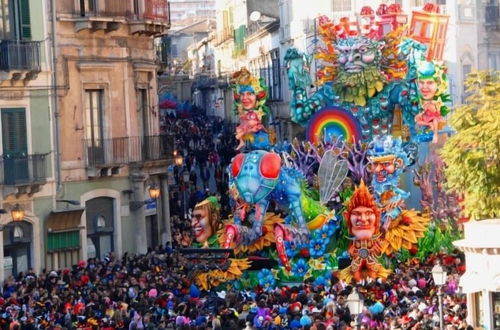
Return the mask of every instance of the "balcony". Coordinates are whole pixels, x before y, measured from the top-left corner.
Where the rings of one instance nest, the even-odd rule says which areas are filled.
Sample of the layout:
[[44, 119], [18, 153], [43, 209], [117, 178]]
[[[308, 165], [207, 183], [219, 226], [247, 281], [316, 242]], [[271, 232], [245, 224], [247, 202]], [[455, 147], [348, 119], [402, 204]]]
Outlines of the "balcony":
[[4, 198], [8, 194], [14, 193], [18, 194], [22, 192], [26, 192], [32, 194], [39, 191], [41, 185], [45, 184], [47, 180], [47, 154], [15, 155], [3, 154], [0, 159], [0, 185], [2, 185]]
[[132, 163], [140, 163], [146, 166], [161, 166], [166, 165], [166, 161], [168, 161], [173, 153], [174, 143], [174, 139], [173, 135], [156, 135], [154, 136], [130, 137], [125, 137], [84, 141], [86, 154], [86, 159], [87, 175], [91, 177], [102, 176], [109, 176], [119, 173], [119, 168]]
[[30, 80], [35, 79], [37, 75], [41, 70], [40, 49], [41, 41], [2, 40], [0, 38], [0, 83], [5, 80], [23, 80], [25, 84]]
[[170, 14], [168, 0], [77, 0], [71, 1], [67, 1], [57, 1], [57, 7], [58, 19], [62, 21], [70, 21], [74, 22], [75, 33], [83, 30], [96, 31], [101, 30], [107, 32], [115, 31], [119, 28], [121, 24], [128, 24], [130, 29], [129, 32], [132, 34], [156, 35], [164, 33], [170, 26]]
[[170, 7], [167, 0], [144, 0], [143, 3], [144, 7], [142, 11], [138, 10], [138, 14], [134, 15], [135, 19], [130, 22], [130, 34], [142, 34], [150, 36], [153, 35], [160, 35], [165, 33], [170, 27]]

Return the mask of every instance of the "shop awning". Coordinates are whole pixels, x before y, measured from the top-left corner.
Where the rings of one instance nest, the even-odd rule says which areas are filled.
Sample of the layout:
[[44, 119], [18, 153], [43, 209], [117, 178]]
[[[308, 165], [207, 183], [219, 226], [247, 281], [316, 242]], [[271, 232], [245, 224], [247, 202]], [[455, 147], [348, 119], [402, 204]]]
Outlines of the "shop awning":
[[63, 232], [68, 231], [74, 231], [80, 229], [81, 218], [84, 208], [80, 208], [82, 209], [78, 209], [59, 211], [52, 211], [49, 215], [47, 223], [47, 229], [49, 233]]

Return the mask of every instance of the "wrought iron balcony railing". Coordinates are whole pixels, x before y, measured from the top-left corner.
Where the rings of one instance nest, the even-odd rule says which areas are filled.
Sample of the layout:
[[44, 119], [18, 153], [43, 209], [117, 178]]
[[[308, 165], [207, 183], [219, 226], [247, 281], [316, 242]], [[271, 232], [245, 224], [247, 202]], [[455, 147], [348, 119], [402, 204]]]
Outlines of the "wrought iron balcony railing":
[[170, 10], [169, 5], [167, 0], [145, 0], [144, 4], [146, 8], [142, 14], [143, 18], [148, 19], [165, 21], [169, 23], [170, 21]]
[[108, 139], [86, 140], [84, 142], [85, 146], [87, 167], [93, 168], [100, 167], [106, 167], [119, 166], [131, 163], [152, 161], [161, 160], [166, 160], [170, 159], [173, 153], [174, 143], [174, 139], [173, 135], [157, 135], [155, 136], [129, 137], [112, 138]]
[[58, 13], [79, 17], [120, 17], [135, 20], [155, 20], [165, 22], [170, 22], [170, 15], [169, 4], [167, 0], [81, 0], [75, 1], [58, 1], [57, 6]]
[[81, 0], [76, 2], [69, 0], [68, 5], [64, 5], [64, 7], [62, 11], [68, 13], [82, 17], [126, 17], [131, 15], [132, 11], [131, 1], [117, 0]]
[[33, 71], [38, 72], [41, 70], [40, 49], [41, 41], [4, 40], [0, 39], [0, 70], [6, 71], [17, 70]]
[[45, 183], [47, 178], [47, 158], [48, 154], [17, 155], [16, 155], [3, 154], [0, 160], [0, 185], [17, 186], [31, 184], [38, 184]]

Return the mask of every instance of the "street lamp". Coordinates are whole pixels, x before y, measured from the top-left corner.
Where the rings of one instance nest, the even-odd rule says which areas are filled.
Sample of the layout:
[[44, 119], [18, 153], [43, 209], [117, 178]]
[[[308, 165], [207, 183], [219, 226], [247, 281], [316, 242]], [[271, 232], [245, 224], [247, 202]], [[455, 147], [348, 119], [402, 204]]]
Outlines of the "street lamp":
[[148, 190], [148, 191], [150, 198], [155, 199], [159, 198], [160, 194], [161, 194], [160, 189], [157, 185], [151, 185]]
[[190, 180], [190, 174], [188, 170], [186, 168], [182, 174], [183, 182], [183, 197], [184, 213], [184, 217], [186, 220], [187, 216], [187, 202], [186, 191], [188, 187], [188, 184]]
[[356, 329], [358, 325], [358, 317], [362, 312], [364, 307], [364, 303], [360, 296], [359, 295], [356, 289], [354, 288], [352, 292], [347, 298], [346, 302], [349, 309], [351, 315], [354, 315], [354, 325]]
[[177, 155], [176, 157], [175, 155], [175, 164], [178, 166], [182, 166], [183, 164], [183, 157], [181, 155]]
[[11, 216], [14, 222], [15, 221], [22, 221], [24, 218], [25, 213], [23, 209], [21, 208], [19, 204], [16, 204], [14, 208], [11, 211]]
[[[148, 193], [151, 199], [156, 199], [160, 197], [161, 192], [160, 188], [157, 185], [153, 184], [148, 187]], [[136, 211], [138, 210], [151, 201], [149, 200], [145, 200], [143, 201], [130, 201], [129, 206], [130, 210], [132, 211]]]
[[446, 282], [447, 278], [447, 274], [446, 272], [438, 262], [432, 269], [432, 276], [435, 284], [438, 288], [437, 296], [438, 295], [439, 310], [440, 326], [440, 330], [444, 330], [443, 319], [442, 294], [442, 287]]

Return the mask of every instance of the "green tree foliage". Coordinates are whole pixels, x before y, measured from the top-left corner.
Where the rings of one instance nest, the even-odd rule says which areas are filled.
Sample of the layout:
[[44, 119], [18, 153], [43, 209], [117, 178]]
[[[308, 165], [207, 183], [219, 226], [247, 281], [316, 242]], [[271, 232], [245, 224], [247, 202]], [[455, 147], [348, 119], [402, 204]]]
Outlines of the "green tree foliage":
[[495, 72], [478, 72], [469, 74], [465, 84], [468, 95], [466, 104], [460, 106], [451, 114], [450, 123], [457, 133], [447, 140], [441, 152], [442, 157], [446, 164], [445, 173], [447, 180], [447, 189], [465, 194], [464, 209], [465, 215], [475, 220], [500, 217], [500, 168], [499, 164], [500, 150], [500, 71]]

